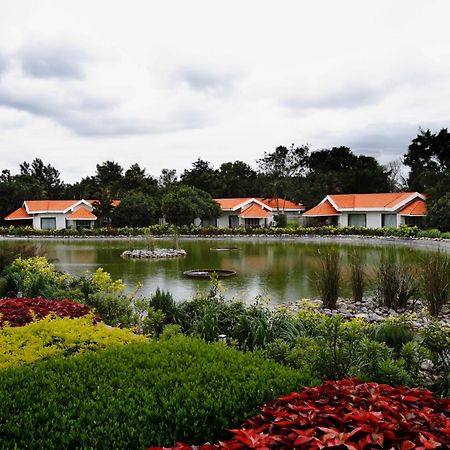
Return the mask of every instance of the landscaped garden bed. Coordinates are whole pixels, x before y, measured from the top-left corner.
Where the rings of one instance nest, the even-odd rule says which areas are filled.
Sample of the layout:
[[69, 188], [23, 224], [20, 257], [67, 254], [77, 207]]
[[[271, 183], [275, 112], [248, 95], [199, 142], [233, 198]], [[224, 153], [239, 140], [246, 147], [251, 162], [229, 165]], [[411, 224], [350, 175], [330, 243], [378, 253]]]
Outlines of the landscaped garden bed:
[[87, 305], [74, 302], [66, 299], [62, 301], [53, 301], [42, 298], [9, 298], [7, 299], [0, 299], [0, 328], [6, 323], [13, 327], [22, 326], [37, 319], [41, 319], [50, 315], [61, 317], [75, 318], [84, 316], [92, 312]]
[[263, 228], [230, 228], [200, 227], [193, 225], [176, 226], [167, 224], [165, 225], [152, 225], [145, 227], [98, 228], [73, 230], [69, 229], [37, 230], [30, 227], [0, 227], [0, 236], [63, 237], [82, 237], [97, 236], [101, 237], [128, 236], [142, 237], [149, 236], [206, 236], [210, 237], [219, 236], [357, 236], [380, 237], [411, 238], [444, 239], [450, 239], [450, 232], [441, 232], [436, 229], [422, 230], [417, 227], [411, 227], [404, 225], [397, 227], [388, 227], [373, 229], [363, 227], [347, 226], [341, 227], [329, 226], [311, 227]]
[[[234, 438], [217, 444], [207, 444], [200, 447], [179, 443], [171, 449], [192, 450], [199, 448], [203, 450], [284, 449], [293, 449], [316, 450], [326, 448], [341, 448], [349, 450], [370, 449], [391, 449], [406, 450], [445, 449], [450, 448], [450, 399], [437, 399], [431, 392], [372, 383], [363, 383], [355, 379], [347, 379], [335, 382], [328, 381], [322, 386], [291, 393], [263, 406], [259, 415], [247, 419], [239, 428], [231, 430]], [[147, 450], [162, 450], [162, 448], [151, 447]]]

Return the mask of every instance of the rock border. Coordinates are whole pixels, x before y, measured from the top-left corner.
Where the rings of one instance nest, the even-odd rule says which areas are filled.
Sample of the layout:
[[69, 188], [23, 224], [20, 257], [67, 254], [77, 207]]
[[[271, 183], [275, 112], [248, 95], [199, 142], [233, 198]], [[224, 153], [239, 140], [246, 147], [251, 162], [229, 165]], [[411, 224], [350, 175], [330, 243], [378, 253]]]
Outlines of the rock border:
[[120, 256], [124, 258], [131, 259], [165, 259], [170, 258], [183, 257], [187, 255], [186, 251], [182, 249], [174, 249], [158, 248], [153, 249], [141, 249], [125, 250]]
[[[391, 317], [399, 317], [405, 314], [413, 314], [411, 323], [414, 328], [420, 328], [427, 325], [430, 319], [426, 306], [422, 300], [409, 301], [406, 308], [396, 310], [380, 305], [375, 297], [364, 297], [361, 302], [355, 302], [351, 299], [339, 298], [335, 309], [324, 308], [320, 299], [305, 299], [294, 302], [288, 302], [281, 305], [294, 314], [303, 309], [313, 308], [315, 311], [323, 313], [329, 316], [340, 314], [346, 319], [361, 318], [370, 323], [380, 323]], [[450, 327], [450, 303], [446, 303], [437, 318], [443, 326]]]

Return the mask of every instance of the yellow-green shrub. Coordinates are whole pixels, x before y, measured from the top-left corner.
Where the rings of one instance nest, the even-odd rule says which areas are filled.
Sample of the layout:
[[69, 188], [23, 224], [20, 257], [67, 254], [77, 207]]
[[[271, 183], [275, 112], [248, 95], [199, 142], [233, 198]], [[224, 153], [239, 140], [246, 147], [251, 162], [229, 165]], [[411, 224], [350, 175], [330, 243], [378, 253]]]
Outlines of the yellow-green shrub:
[[133, 342], [142, 342], [147, 340], [143, 337], [133, 334], [130, 330], [124, 329], [112, 328], [102, 323], [96, 325], [92, 324], [92, 316], [87, 316], [75, 319], [65, 318], [52, 318], [48, 317], [39, 321], [33, 322], [22, 327], [6, 327], [0, 330], [0, 368], [29, 364], [41, 359], [49, 358], [58, 355], [67, 355], [106, 348], [111, 346], [127, 344]]

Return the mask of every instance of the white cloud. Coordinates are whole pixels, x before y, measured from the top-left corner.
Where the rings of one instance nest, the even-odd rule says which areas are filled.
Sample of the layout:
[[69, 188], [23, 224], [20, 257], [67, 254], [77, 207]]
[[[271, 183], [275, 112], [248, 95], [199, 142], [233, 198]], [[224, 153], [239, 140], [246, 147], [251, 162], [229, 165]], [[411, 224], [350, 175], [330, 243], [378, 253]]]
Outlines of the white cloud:
[[383, 161], [402, 154], [420, 126], [444, 126], [449, 119], [450, 87], [447, 82], [450, 71], [450, 31], [446, 22], [450, 8], [448, 1], [440, 0], [425, 3], [418, 0], [362, 2], [356, 0], [304, 2], [289, 0], [278, 2], [260, 0], [212, 2], [205, 0], [155, 2], [114, 0], [71, 0], [64, 2], [41, 0], [31, 13], [27, 0], [6, 0], [1, 7], [0, 24], [0, 166], [16, 170], [19, 162], [37, 156], [57, 166], [69, 182], [93, 171], [96, 163], [108, 158], [127, 166], [136, 161], [156, 176], [163, 167], [186, 168], [199, 156], [217, 165], [224, 161], [239, 159], [251, 164], [266, 151], [270, 151], [278, 145], [311, 143], [312, 149], [347, 144], [357, 151], [375, 154]]

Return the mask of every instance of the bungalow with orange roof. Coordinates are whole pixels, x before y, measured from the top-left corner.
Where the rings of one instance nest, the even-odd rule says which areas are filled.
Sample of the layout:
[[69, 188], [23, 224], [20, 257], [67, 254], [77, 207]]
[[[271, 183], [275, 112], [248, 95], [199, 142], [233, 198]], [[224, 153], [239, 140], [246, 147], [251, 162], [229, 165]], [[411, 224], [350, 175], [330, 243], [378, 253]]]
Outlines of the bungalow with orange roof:
[[95, 200], [25, 200], [22, 206], [5, 217], [4, 220], [9, 221], [13, 224], [31, 225], [34, 229], [60, 229], [71, 228], [75, 229], [84, 228], [93, 228], [97, 217], [93, 212]]
[[423, 194], [416, 192], [402, 192], [398, 193], [345, 194], [327, 195], [318, 205], [307, 211], [302, 216], [308, 219], [308, 223], [327, 224], [338, 226], [358, 226], [370, 228], [397, 227], [403, 224], [413, 226], [421, 226], [427, 213], [426, 198]]
[[222, 214], [216, 219], [201, 222], [203, 226], [216, 226], [220, 228], [251, 227], [263, 227], [275, 225], [277, 215], [282, 214], [286, 215], [287, 220], [291, 222], [294, 221], [298, 224], [302, 213], [305, 209], [302, 204], [279, 198], [258, 198], [248, 197], [246, 198], [224, 198], [214, 199], [220, 206]]

